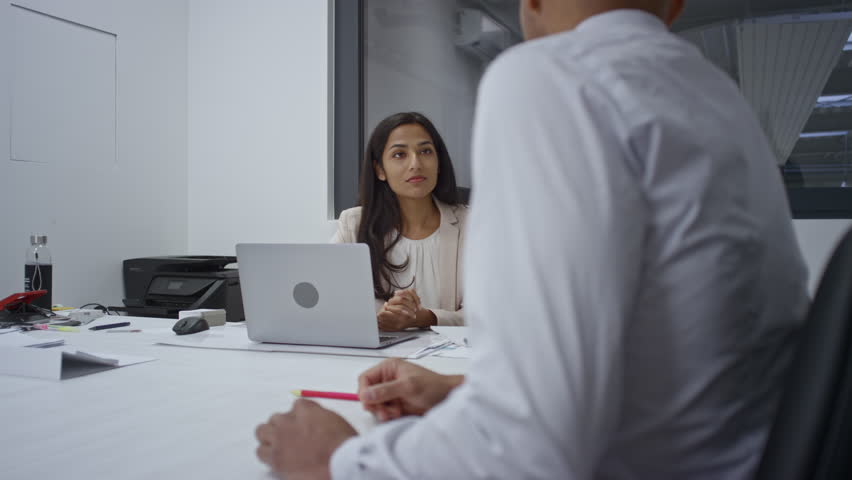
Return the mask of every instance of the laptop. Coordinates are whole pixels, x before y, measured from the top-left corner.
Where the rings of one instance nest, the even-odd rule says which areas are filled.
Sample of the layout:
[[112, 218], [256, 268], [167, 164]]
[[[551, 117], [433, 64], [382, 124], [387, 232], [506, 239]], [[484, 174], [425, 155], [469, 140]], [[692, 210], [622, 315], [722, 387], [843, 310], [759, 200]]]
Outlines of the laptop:
[[377, 324], [369, 250], [366, 244], [256, 244], [242, 243], [236, 245], [237, 259], [248, 337], [258, 342], [368, 348], [381, 348], [415, 338], [418, 332], [380, 332]]

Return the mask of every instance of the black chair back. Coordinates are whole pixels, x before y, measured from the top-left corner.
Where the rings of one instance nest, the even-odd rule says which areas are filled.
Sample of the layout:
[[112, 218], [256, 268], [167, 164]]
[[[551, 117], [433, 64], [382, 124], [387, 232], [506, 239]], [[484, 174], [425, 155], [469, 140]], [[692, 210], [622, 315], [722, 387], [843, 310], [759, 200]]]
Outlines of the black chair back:
[[756, 480], [835, 480], [852, 478], [852, 379], [852, 251], [852, 229], [844, 235], [828, 262], [802, 332], [802, 337], [792, 364], [785, 390], [756, 475]]

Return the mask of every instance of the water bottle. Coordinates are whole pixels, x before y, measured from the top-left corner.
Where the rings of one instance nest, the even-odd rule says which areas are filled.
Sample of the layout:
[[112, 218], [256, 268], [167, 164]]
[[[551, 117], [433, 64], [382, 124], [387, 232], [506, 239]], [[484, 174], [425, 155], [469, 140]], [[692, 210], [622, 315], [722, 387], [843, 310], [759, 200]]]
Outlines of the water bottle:
[[33, 300], [32, 304], [46, 309], [51, 309], [52, 303], [52, 258], [50, 250], [46, 247], [47, 241], [47, 235], [31, 235], [30, 240], [31, 245], [28, 249], [26, 258], [24, 287], [25, 291], [47, 290], [47, 294]]

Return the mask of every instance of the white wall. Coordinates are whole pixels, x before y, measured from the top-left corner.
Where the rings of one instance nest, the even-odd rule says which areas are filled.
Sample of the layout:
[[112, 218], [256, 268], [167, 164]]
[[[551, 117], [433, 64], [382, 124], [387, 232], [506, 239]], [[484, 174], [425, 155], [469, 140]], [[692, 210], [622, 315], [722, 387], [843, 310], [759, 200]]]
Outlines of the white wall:
[[463, 52], [454, 45], [455, 16], [458, 6], [457, 0], [369, 0], [365, 16], [366, 23], [365, 96], [365, 134], [367, 139], [376, 124], [388, 115], [402, 111], [418, 111], [430, 118], [444, 139], [453, 160], [458, 186], [471, 187], [470, 149], [473, 118], [477, 87], [485, 66], [480, 60]]
[[814, 293], [827, 261], [840, 238], [852, 225], [852, 220], [844, 219], [835, 220], [794, 220], [795, 231], [804, 257], [809, 269], [809, 285], [812, 293]]
[[251, 2], [228, 0], [189, 0], [189, 250], [195, 254], [234, 255], [234, 243], [250, 241], [275, 242], [327, 242], [333, 233], [334, 223], [329, 221], [328, 188], [328, 139], [329, 9], [326, 1], [284, 2], [277, 0], [255, 0]]
[[[179, 0], [73, 0], [16, 0], [18, 5], [116, 34], [115, 156], [106, 166], [83, 158], [65, 158], [60, 162], [32, 163], [10, 161], [10, 80], [12, 73], [14, 12], [8, 1], [0, 4], [0, 150], [0, 251], [0, 296], [23, 290], [23, 266], [30, 233], [47, 233], [54, 258], [54, 302], [77, 306], [90, 301], [120, 306], [122, 297], [121, 260], [131, 257], [185, 253], [187, 249], [187, 166], [186, 47], [187, 3]], [[79, 122], [87, 122], [87, 111], [79, 111]], [[49, 135], [42, 141], [52, 142]]]
[[[24, 256], [30, 232], [47, 233], [55, 259], [55, 301], [73, 306], [92, 301], [119, 305], [122, 297], [121, 260], [132, 257], [171, 254], [233, 254], [233, 245], [240, 241], [326, 242], [335, 226], [328, 218], [328, 6], [325, 1], [297, 2], [258, 0], [246, 5], [232, 0], [139, 0], [120, 2], [109, 0], [19, 0], [20, 5], [117, 34], [116, 160], [110, 168], [93, 168], [81, 160], [60, 165], [10, 162], [10, 96], [0, 93], [0, 150], [7, 157], [0, 159], [0, 219], [0, 294], [21, 290]], [[795, 229], [815, 285], [831, 250], [851, 220], [796, 220]], [[0, 4], [0, 92], [10, 92], [12, 8], [6, 3]], [[440, 125], [443, 114], [426, 110]], [[40, 196], [32, 193], [34, 183], [42, 190]], [[423, 31], [412, 37], [429, 36], [435, 32]]]
[[[307, 2], [198, 0], [21, 0], [21, 6], [116, 34], [116, 156], [106, 167], [81, 159], [64, 159], [61, 164], [33, 164], [0, 159], [0, 200], [5, 207], [0, 215], [0, 293], [22, 290], [24, 256], [30, 232], [47, 233], [55, 264], [54, 302], [73, 305], [91, 302], [122, 304], [121, 260], [140, 256], [192, 254], [233, 254], [236, 241], [323, 242], [329, 239], [336, 223], [329, 221], [328, 139], [329, 9], [326, 1]], [[13, 14], [12, 5], [0, 3], [0, 92], [10, 92]], [[10, 96], [0, 94], [0, 152], [10, 152]], [[34, 179], [43, 194], [33, 196]], [[82, 111], [80, 122], [92, 121]]]

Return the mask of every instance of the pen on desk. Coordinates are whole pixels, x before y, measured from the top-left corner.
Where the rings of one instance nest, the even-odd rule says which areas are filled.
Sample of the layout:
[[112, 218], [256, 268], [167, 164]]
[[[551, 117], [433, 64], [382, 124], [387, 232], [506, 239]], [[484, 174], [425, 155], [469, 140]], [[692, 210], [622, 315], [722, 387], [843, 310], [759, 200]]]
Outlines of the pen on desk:
[[124, 332], [133, 333], [142, 332], [142, 330], [140, 329], [111, 329], [113, 330], [109, 330], [105, 333], [120, 333]]
[[357, 401], [359, 400], [358, 394], [335, 392], [318, 391], [308, 390], [292, 390], [291, 392], [294, 396], [303, 397], [326, 398], [333, 399]]
[[117, 323], [107, 324], [94, 326], [89, 328], [91, 330], [98, 330], [115, 328], [129, 326], [131, 322], [119, 322]]

